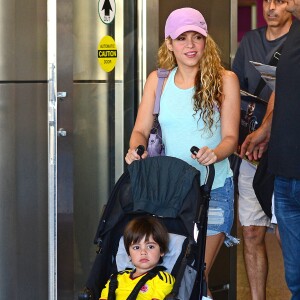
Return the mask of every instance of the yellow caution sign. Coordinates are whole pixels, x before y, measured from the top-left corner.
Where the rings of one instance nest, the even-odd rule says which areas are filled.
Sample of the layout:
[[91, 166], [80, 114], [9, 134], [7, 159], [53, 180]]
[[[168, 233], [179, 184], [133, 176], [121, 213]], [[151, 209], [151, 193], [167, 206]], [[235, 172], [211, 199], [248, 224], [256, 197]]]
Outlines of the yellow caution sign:
[[98, 61], [102, 69], [107, 72], [111, 72], [114, 68], [116, 64], [117, 58], [117, 48], [114, 39], [110, 36], [104, 36], [100, 41], [98, 45]]

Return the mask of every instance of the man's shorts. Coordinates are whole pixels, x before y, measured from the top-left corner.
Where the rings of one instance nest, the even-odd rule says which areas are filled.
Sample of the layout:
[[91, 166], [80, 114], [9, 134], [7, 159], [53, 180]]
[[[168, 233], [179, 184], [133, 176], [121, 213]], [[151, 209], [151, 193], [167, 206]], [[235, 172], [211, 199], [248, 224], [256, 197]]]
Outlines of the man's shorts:
[[272, 217], [271, 222], [272, 224], [276, 224], [277, 226], [277, 220], [275, 214], [275, 206], [274, 199], [274, 195], [273, 193], [272, 200]]
[[243, 160], [241, 164], [240, 169], [238, 181], [238, 185], [239, 197], [238, 203], [239, 219], [242, 226], [249, 226], [253, 225], [256, 226], [260, 226], [273, 227], [270, 219], [264, 212], [256, 196], [252, 185], [256, 167], [247, 161]]

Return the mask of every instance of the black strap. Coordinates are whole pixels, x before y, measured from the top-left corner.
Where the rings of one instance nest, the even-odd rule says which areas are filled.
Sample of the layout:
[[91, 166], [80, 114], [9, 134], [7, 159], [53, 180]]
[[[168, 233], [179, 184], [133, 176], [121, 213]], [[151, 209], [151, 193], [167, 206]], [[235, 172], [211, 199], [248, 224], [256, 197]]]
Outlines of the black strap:
[[[128, 297], [127, 300], [136, 300], [138, 294], [141, 289], [147, 281], [153, 278], [161, 271], [163, 271], [167, 269], [163, 266], [156, 266], [156, 267], [152, 269], [144, 276], [139, 280], [131, 293]], [[115, 292], [118, 286], [118, 281], [117, 279], [118, 275], [124, 273], [124, 271], [120, 271], [122, 272], [118, 272], [111, 275], [110, 280], [109, 287], [108, 296], [107, 300], [115, 300], [116, 298]]]
[[167, 269], [163, 266], [157, 266], [151, 270], [144, 276], [140, 279], [134, 288], [131, 293], [128, 297], [127, 300], [136, 300], [137, 297], [139, 292], [143, 286], [144, 286], [147, 281], [153, 278], [161, 271], [163, 271]]
[[120, 272], [116, 273], [115, 273], [111, 275], [110, 280], [109, 287], [108, 296], [107, 300], [115, 300], [116, 298], [115, 292], [118, 286], [118, 282], [117, 277], [119, 273], [120, 275]]
[[188, 263], [188, 257], [190, 253], [193, 242], [186, 239], [184, 243], [189, 243], [186, 245], [183, 245], [184, 248], [186, 246], [184, 256], [181, 260], [180, 266], [178, 271], [176, 275], [176, 279], [171, 293], [170, 293], [169, 297], [166, 297], [166, 299], [174, 299], [172, 298], [178, 296], [180, 287], [182, 283], [181, 282], [184, 276], [185, 271]]
[[[284, 43], [282, 43], [278, 49], [274, 52], [269, 62], [269, 65], [274, 66], [276, 66], [280, 58], [281, 53], [284, 45]], [[258, 84], [254, 93], [252, 93], [256, 96], [259, 96], [264, 87], [265, 87], [266, 83], [264, 79], [262, 78], [260, 78], [260, 80]]]

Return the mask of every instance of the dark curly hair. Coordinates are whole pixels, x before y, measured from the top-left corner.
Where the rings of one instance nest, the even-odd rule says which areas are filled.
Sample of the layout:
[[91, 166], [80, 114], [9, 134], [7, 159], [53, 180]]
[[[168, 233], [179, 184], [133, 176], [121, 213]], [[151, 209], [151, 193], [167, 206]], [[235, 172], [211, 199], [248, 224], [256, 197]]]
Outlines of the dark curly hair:
[[164, 225], [156, 217], [150, 216], [142, 216], [134, 219], [129, 222], [126, 227], [124, 231], [124, 243], [128, 256], [129, 254], [129, 247], [133, 244], [141, 241], [145, 237], [145, 241], [149, 241], [150, 236], [152, 236], [153, 240], [159, 245], [161, 253], [166, 253], [168, 250], [169, 237], [168, 232]]

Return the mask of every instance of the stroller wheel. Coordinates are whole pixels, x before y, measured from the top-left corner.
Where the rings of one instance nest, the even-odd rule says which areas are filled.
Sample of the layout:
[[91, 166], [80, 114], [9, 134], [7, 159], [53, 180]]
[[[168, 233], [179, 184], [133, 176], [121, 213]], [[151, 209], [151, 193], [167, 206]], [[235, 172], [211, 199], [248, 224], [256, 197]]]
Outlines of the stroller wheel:
[[80, 292], [78, 296], [78, 300], [94, 300], [94, 298], [91, 290], [87, 288], [84, 288], [84, 290]]

